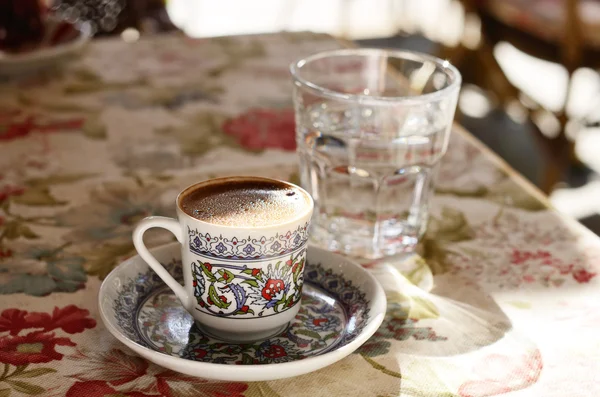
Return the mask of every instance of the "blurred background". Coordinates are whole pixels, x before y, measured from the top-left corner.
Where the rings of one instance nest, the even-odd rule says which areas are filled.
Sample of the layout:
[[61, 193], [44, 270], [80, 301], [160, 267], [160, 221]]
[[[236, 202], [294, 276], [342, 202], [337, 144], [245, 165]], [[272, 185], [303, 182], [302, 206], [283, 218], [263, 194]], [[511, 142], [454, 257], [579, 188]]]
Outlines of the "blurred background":
[[[448, 59], [461, 70], [464, 80], [457, 116], [458, 121], [550, 197], [557, 209], [576, 218], [600, 235], [600, 77], [597, 71], [600, 64], [600, 1], [593, 0], [253, 0], [45, 0], [48, 9], [71, 22], [88, 21], [97, 38], [109, 35], [120, 35], [125, 41], [136, 41], [146, 35], [179, 30], [194, 38], [283, 31], [310, 31], [326, 33], [354, 42], [361, 46], [410, 49], [429, 53]], [[0, 26], [12, 21], [6, 10], [12, 0], [0, 0]], [[17, 0], [21, 12], [29, 6], [35, 7], [39, 0]], [[0, 28], [0, 43], [7, 43], [7, 37]]]

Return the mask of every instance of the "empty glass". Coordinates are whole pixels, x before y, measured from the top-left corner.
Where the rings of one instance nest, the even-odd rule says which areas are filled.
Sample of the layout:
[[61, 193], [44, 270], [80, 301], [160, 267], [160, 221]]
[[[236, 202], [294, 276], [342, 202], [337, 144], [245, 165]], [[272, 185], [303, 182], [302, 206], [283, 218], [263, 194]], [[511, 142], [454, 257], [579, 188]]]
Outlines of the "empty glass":
[[405, 51], [390, 51], [374, 49], [347, 49], [320, 53], [294, 63], [291, 67], [294, 83], [294, 99], [296, 115], [297, 140], [302, 186], [313, 195], [315, 206], [311, 236], [321, 246], [351, 255], [374, 258], [412, 250], [425, 232], [428, 219], [428, 202], [432, 194], [437, 165], [446, 151], [461, 80], [459, 72], [446, 61], [428, 55]]

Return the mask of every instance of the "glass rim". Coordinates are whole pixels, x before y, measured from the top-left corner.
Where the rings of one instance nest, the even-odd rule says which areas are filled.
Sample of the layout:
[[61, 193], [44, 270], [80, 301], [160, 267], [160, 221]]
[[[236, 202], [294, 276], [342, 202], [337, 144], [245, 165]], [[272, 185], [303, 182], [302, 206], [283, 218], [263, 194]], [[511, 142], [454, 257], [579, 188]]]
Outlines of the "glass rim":
[[[397, 104], [420, 104], [440, 100], [451, 94], [460, 87], [462, 78], [459, 70], [448, 61], [431, 55], [415, 51], [371, 48], [349, 48], [323, 51], [310, 55], [293, 62], [290, 66], [290, 72], [295, 82], [301, 86], [309, 89], [318, 95], [332, 99], [364, 103]], [[439, 69], [445, 72], [451, 81], [449, 85], [433, 92], [411, 96], [382, 96], [344, 93], [326, 88], [307, 80], [300, 75], [302, 67], [311, 62], [322, 59], [347, 55], [356, 55], [360, 56], [375, 55], [385, 55], [389, 58], [405, 59], [417, 62], [431, 62]]]

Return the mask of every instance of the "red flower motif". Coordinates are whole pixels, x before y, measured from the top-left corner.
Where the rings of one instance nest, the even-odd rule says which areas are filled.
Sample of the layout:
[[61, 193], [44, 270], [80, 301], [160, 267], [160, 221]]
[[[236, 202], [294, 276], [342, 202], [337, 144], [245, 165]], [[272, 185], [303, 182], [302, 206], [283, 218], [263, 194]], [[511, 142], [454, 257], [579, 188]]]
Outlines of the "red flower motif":
[[292, 268], [292, 273], [296, 273], [298, 271], [298, 267], [301, 271], [304, 264], [304, 260], [300, 260], [302, 261], [296, 263]]
[[69, 338], [56, 338], [54, 333], [45, 333], [40, 331], [36, 331], [23, 336], [6, 336], [0, 338], [0, 362], [18, 366], [33, 363], [45, 363], [56, 360], [61, 360], [63, 355], [54, 350], [56, 345], [69, 346], [77, 346]]
[[266, 300], [270, 301], [280, 292], [285, 289], [285, 285], [282, 279], [268, 279], [266, 283], [264, 288], [262, 289], [261, 294]]
[[211, 264], [207, 262], [208, 263], [204, 263], [205, 267], [207, 268], [209, 272], [212, 271], [212, 266]]
[[25, 115], [21, 110], [13, 110], [0, 114], [0, 141], [8, 141], [27, 136], [34, 132], [45, 133], [59, 132], [65, 130], [77, 130], [81, 129], [85, 121], [83, 118], [77, 118], [62, 120], [40, 120], [40, 116], [32, 115]]
[[207, 351], [204, 349], [195, 349], [194, 352], [196, 357], [200, 358], [204, 358], [207, 354]]
[[259, 150], [267, 148], [275, 148], [290, 151], [294, 151], [296, 147], [295, 136], [295, 126], [294, 111], [291, 109], [250, 109], [245, 113], [224, 123], [222, 128], [225, 134], [237, 138], [239, 144], [247, 149], [254, 150]]
[[24, 187], [20, 187], [12, 185], [6, 185], [0, 188], [0, 202], [4, 201], [12, 196], [18, 196], [22, 195], [25, 191]]
[[89, 311], [85, 309], [81, 309], [73, 305], [68, 305], [61, 309], [56, 306], [51, 316], [47, 313], [22, 311], [17, 309], [6, 309], [0, 315], [0, 332], [4, 332], [9, 331], [11, 335], [16, 335], [21, 331], [25, 329], [41, 329], [45, 332], [57, 329], [61, 329], [65, 332], [71, 334], [79, 333], [96, 326], [96, 321], [88, 317]]
[[278, 345], [270, 345], [268, 349], [263, 354], [265, 357], [273, 359], [282, 357], [287, 356], [287, 354], [285, 350], [282, 346]]
[[596, 276], [596, 273], [591, 273], [584, 269], [580, 269], [575, 271], [572, 273], [573, 278], [579, 283], [588, 283], [592, 278]]
[[0, 259], [11, 257], [13, 253], [12, 250], [8, 249], [6, 249], [0, 248]]
[[259, 274], [261, 270], [257, 268], [253, 268], [255, 269], [252, 269], [251, 275], [255, 277]]
[[120, 392], [113, 388], [105, 381], [86, 381], [84, 382], [76, 382], [67, 392], [65, 396], [68, 397], [79, 397], [83, 396], [90, 397], [113, 397], [117, 396], [122, 397], [150, 397], [152, 396], [139, 392]]
[[31, 328], [38, 328], [36, 324], [32, 324], [26, 317], [29, 312], [16, 309], [5, 309], [0, 315], [0, 332], [8, 332], [13, 336], [18, 334], [21, 330]]
[[248, 312], [249, 308], [249, 306], [245, 305], [241, 307], [240, 310], [241, 312], [246, 313]]
[[285, 263], [288, 267], [292, 266], [293, 262], [291, 259], [285, 262]]
[[[174, 397], [184, 394], [188, 396], [243, 397], [243, 392], [247, 390], [247, 384], [241, 383], [233, 383], [213, 382], [185, 375], [169, 370], [163, 370], [148, 363], [145, 359], [127, 354], [119, 349], [113, 349], [108, 351], [98, 352], [89, 357], [84, 351], [75, 359], [84, 361], [88, 364], [77, 373], [70, 376], [78, 381], [66, 392], [66, 397], [99, 397], [117, 396], [146, 397], [148, 392], [151, 396]], [[209, 353], [203, 349], [196, 349], [194, 352], [198, 358], [203, 358]], [[96, 368], [89, 368], [90, 363]]]

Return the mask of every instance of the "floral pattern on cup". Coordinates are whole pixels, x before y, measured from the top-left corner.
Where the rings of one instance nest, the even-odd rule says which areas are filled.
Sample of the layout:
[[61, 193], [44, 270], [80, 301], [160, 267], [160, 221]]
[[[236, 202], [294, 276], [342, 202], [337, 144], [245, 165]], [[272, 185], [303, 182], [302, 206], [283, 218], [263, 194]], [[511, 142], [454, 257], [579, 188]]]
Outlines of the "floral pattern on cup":
[[198, 261], [191, 264], [194, 291], [194, 295], [201, 309], [196, 309], [205, 313], [222, 317], [252, 315], [257, 314], [262, 317], [276, 314], [289, 309], [297, 304], [301, 297], [303, 280], [302, 271], [304, 267], [306, 250], [302, 249], [296, 253], [290, 255], [288, 260], [284, 259], [254, 268], [246, 265], [239, 265], [228, 263], [215, 263]]
[[264, 236], [258, 239], [246, 238], [228, 238], [221, 236], [214, 236], [207, 233], [203, 234], [188, 227], [189, 247], [191, 252], [205, 257], [217, 259], [233, 259], [262, 260], [274, 258], [289, 254], [306, 244], [308, 237], [308, 222], [294, 230], [288, 231], [284, 234], [277, 234], [276, 236], [268, 238]]

